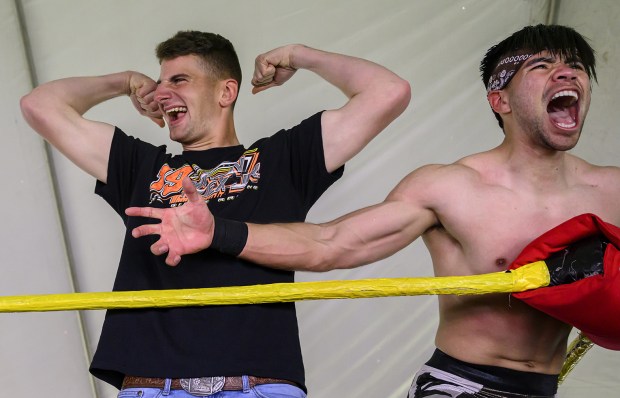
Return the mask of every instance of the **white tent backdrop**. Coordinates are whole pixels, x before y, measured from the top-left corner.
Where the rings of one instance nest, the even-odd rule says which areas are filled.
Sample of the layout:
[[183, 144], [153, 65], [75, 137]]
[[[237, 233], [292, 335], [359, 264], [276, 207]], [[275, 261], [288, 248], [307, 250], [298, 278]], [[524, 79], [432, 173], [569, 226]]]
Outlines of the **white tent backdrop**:
[[[2, 187], [0, 214], [6, 225], [0, 233], [2, 245], [0, 295], [10, 295], [111, 290], [120, 251], [123, 225], [118, 217], [93, 191], [95, 181], [48, 147], [22, 120], [18, 99], [38, 83], [73, 75], [94, 75], [132, 69], [157, 77], [159, 70], [153, 47], [179, 30], [194, 29], [221, 33], [237, 47], [245, 78], [236, 110], [238, 134], [244, 143], [296, 122], [320, 109], [337, 106], [345, 100], [341, 93], [308, 71], [302, 71], [284, 86], [252, 97], [249, 83], [255, 55], [283, 44], [298, 42], [322, 49], [359, 56], [383, 64], [411, 82], [414, 96], [408, 110], [346, 167], [345, 176], [313, 207], [308, 220], [320, 222], [381, 200], [408, 171], [427, 163], [446, 163], [499, 144], [502, 135], [486, 103], [484, 90], [478, 76], [478, 63], [488, 47], [524, 25], [549, 21], [573, 26], [591, 39], [599, 58], [599, 85], [595, 85], [591, 109], [582, 140], [574, 152], [595, 163], [619, 165], [620, 136], [614, 127], [620, 93], [616, 71], [620, 61], [620, 3], [614, 0], [583, 1], [503, 0], [317, 0], [308, 2], [284, 0], [231, 1], [93, 0], [1, 0], [0, 5], [1, 82], [0, 113], [4, 118], [2, 168], [4, 177], [14, 183]], [[305, 302], [297, 303], [310, 397], [405, 397], [412, 375], [433, 350], [433, 337], [437, 322], [435, 296]], [[0, 314], [0, 384], [3, 396], [90, 397], [115, 398], [116, 390], [91, 378], [86, 369], [99, 337], [104, 311]], [[560, 387], [559, 397], [618, 397], [620, 353], [594, 347]], [[297, 281], [432, 275], [430, 259], [420, 241], [387, 260], [354, 270], [321, 274], [298, 273]], [[117, 124], [133, 135], [158, 144], [168, 143], [167, 133], [137, 114], [124, 97], [94, 108], [87, 116]]]

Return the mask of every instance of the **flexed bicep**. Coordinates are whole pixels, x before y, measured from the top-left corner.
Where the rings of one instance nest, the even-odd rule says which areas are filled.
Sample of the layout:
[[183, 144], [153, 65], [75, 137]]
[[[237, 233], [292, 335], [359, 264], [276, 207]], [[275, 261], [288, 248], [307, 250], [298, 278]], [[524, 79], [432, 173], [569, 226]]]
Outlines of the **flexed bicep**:
[[53, 82], [36, 88], [29, 94], [22, 98], [20, 105], [25, 119], [33, 129], [54, 147], [80, 168], [101, 181], [105, 182], [107, 178], [107, 165], [114, 127], [108, 124], [84, 119], [78, 109], [70, 104], [59, 92], [65, 87], [73, 84], [67, 80], [62, 82]]
[[35, 131], [79, 167], [102, 182], [106, 182], [109, 153], [114, 132], [114, 125], [87, 119], [83, 115], [94, 106], [112, 98], [131, 94], [131, 81], [136, 76], [146, 77], [136, 72], [122, 72], [108, 75], [91, 77], [76, 77], [61, 79], [42, 84], [21, 99], [20, 105], [25, 119]]

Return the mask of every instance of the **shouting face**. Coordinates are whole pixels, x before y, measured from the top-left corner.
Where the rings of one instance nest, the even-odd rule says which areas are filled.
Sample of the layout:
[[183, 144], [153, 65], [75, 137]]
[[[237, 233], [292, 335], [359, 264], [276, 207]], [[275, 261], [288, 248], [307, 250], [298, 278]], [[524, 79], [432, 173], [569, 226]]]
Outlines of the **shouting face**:
[[186, 148], [199, 146], [203, 143], [213, 139], [214, 129], [221, 112], [221, 107], [219, 103], [221, 82], [211, 76], [204, 62], [196, 55], [187, 55], [168, 60], [164, 60], [161, 64], [161, 72], [155, 96], [169, 129], [171, 139], [180, 143]]
[[579, 60], [569, 60], [563, 59], [546, 51], [531, 56], [522, 66], [507, 89], [510, 107], [514, 119], [516, 128], [522, 131], [534, 142], [552, 150], [569, 150], [575, 146], [579, 138], [590, 103], [590, 80], [583, 66]]

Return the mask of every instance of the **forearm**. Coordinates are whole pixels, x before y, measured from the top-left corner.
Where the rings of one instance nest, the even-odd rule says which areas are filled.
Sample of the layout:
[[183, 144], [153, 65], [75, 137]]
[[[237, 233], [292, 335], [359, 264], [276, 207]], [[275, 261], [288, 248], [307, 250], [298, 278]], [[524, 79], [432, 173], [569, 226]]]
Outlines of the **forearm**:
[[301, 45], [295, 45], [291, 54], [291, 66], [296, 69], [306, 69], [315, 73], [333, 85], [337, 87], [349, 98], [362, 93], [379, 90], [389, 92], [397, 91], [403, 96], [402, 90], [408, 92], [409, 84], [393, 72], [382, 66], [367, 60], [346, 55], [328, 52]]
[[122, 72], [103, 76], [93, 77], [73, 77], [53, 81], [40, 85], [22, 99], [22, 110], [27, 121], [32, 122], [36, 124], [39, 118], [44, 119], [50, 115], [73, 113], [79, 117], [96, 105], [112, 98], [129, 94], [129, 72]]
[[332, 252], [328, 247], [327, 241], [322, 238], [322, 229], [320, 225], [304, 223], [270, 224], [248, 224], [248, 236], [247, 241], [239, 257], [252, 262], [272, 268], [291, 270], [301, 270], [321, 272], [331, 269], [334, 264], [329, 264], [328, 259]]
[[99, 180], [105, 182], [107, 178], [107, 162], [114, 129], [110, 124], [84, 119], [83, 114], [96, 105], [109, 99], [128, 94], [128, 80], [131, 72], [125, 72], [97, 77], [75, 77], [57, 80], [43, 84], [36, 88], [29, 94], [22, 98], [20, 106], [25, 119], [31, 127], [53, 146], [61, 152], [79, 167]]
[[348, 269], [371, 263], [386, 258], [407, 245], [421, 234], [424, 228], [425, 218], [415, 221], [406, 217], [400, 217], [402, 206], [398, 203], [383, 203], [353, 212], [333, 221], [321, 224], [298, 223], [257, 225], [248, 223], [248, 240], [239, 257], [265, 266], [282, 269], [321, 272], [337, 269]]

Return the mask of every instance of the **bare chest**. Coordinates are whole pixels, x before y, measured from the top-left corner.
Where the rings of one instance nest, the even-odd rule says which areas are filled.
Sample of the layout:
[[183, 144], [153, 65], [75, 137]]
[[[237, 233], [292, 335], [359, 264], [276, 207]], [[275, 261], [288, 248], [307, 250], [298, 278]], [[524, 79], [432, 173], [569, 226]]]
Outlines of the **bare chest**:
[[461, 203], [441, 213], [441, 226], [427, 234], [425, 238], [434, 261], [435, 271], [438, 275], [461, 275], [485, 273], [505, 270], [527, 244], [542, 234], [569, 219], [583, 213], [592, 213], [611, 223], [617, 224], [620, 219], [619, 213], [605, 194], [594, 189], [578, 188], [561, 192], [544, 194], [511, 192], [506, 190], [499, 192], [486, 192], [482, 191], [463, 196]]

